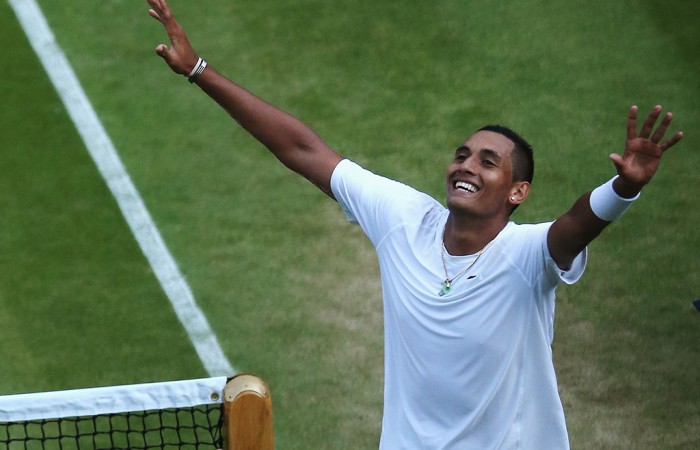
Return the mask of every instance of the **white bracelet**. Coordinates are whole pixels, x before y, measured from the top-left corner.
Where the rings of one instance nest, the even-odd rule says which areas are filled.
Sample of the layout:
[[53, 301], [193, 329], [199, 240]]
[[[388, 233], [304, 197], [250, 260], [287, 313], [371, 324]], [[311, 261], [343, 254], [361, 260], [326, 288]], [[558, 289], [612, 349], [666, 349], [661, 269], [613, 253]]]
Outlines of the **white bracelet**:
[[632, 198], [624, 198], [619, 196], [614, 190], [613, 183], [618, 176], [616, 176], [604, 184], [594, 189], [591, 193], [589, 201], [593, 213], [600, 219], [611, 222], [621, 217], [627, 211], [634, 201], [638, 199], [641, 193]]
[[203, 61], [202, 58], [198, 58], [198, 60], [196, 64], [194, 66], [192, 70], [187, 76], [187, 78], [189, 78], [193, 76], [202, 62]]

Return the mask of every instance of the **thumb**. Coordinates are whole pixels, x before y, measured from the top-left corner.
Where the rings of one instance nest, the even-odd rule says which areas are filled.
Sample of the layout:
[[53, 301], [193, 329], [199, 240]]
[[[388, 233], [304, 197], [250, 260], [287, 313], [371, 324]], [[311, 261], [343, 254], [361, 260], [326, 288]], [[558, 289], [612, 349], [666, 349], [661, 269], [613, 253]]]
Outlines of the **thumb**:
[[623, 157], [618, 154], [614, 153], [609, 155], [609, 157], [612, 162], [615, 166], [618, 173], [620, 173], [623, 166]]
[[164, 44], [159, 44], [156, 48], [155, 50], [158, 55], [163, 58], [166, 59], [166, 56], [168, 52], [168, 49], [166, 45]]
[[173, 59], [173, 50], [168, 48], [165, 44], [159, 44], [155, 50], [158, 56], [162, 58], [174, 72], [179, 74], [183, 72], [176, 67]]

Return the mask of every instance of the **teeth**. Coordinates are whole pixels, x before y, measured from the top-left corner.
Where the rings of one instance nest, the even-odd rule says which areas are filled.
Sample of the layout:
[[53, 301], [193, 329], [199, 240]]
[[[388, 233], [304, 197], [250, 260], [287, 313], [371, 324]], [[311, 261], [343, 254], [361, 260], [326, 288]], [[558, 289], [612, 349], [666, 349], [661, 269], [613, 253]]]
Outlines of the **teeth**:
[[465, 190], [471, 193], [478, 191], [478, 188], [474, 185], [473, 184], [461, 181], [459, 181], [455, 183], [455, 188]]

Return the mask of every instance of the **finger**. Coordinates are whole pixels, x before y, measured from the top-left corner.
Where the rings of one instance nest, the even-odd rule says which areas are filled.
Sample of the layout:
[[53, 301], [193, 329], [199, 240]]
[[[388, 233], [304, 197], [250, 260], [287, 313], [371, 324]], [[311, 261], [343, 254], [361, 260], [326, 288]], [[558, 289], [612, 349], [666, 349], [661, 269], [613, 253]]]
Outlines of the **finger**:
[[629, 112], [627, 124], [627, 140], [631, 140], [636, 138], [636, 125], [637, 113], [638, 109], [637, 106], [632, 106]]
[[147, 3], [153, 8], [158, 10], [162, 10], [163, 9], [163, 5], [161, 0], [147, 0]]
[[644, 138], [648, 138], [650, 135], [654, 125], [660, 113], [662, 108], [660, 105], [656, 105], [649, 114], [643, 125], [638, 137]]
[[179, 23], [175, 18], [165, 0], [147, 0], [151, 6], [156, 18], [165, 26], [166, 31], [171, 39], [177, 40], [182, 33], [182, 28]]
[[662, 144], [661, 145], [661, 151], [665, 151], [674, 145], [679, 141], [681, 140], [683, 136], [683, 132], [679, 131], [671, 138]]
[[174, 21], [172, 14], [167, 4], [164, 0], [146, 0], [151, 7], [149, 14], [153, 17], [157, 19], [165, 25], [167, 29], [169, 23]]
[[155, 50], [158, 55], [159, 56], [167, 60], [167, 56], [168, 50], [167, 46], [164, 44], [159, 44], [156, 48]]
[[615, 166], [618, 173], [620, 173], [623, 166], [623, 157], [618, 154], [614, 153], [609, 155], [610, 160], [612, 161]]
[[159, 21], [162, 23], [162, 20], [160, 16], [155, 10], [151, 9], [148, 10], [150, 16]]
[[159, 12], [159, 14], [167, 20], [173, 19], [172, 18], [172, 14], [170, 9], [166, 1], [164, 0], [153, 0], [153, 2], [157, 5], [157, 9]]
[[149, 15], [162, 23], [171, 41], [171, 46], [174, 48], [178, 46], [183, 39], [183, 32], [182, 28], [172, 15], [165, 2], [157, 0], [148, 0], [149, 5], [154, 6], [149, 11]]
[[[156, 0], [147, 0], [147, 2], [151, 8], [149, 12], [149, 14], [153, 15], [153, 13], [155, 14], [159, 16], [159, 21], [160, 19], [161, 13], [163, 9], [162, 8], [160, 3]], [[151, 11], [153, 12], [152, 14]]]
[[668, 127], [671, 122], [673, 117], [671, 112], [667, 112], [664, 116], [661, 123], [651, 138], [651, 141], [655, 143], [659, 143], [664, 136]]

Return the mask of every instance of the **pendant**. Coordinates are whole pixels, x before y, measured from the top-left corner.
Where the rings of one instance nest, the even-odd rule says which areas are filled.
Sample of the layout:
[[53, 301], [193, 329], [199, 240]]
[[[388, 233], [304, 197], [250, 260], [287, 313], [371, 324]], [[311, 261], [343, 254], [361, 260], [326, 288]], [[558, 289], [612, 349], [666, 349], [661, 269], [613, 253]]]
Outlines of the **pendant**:
[[438, 293], [438, 295], [442, 297], [443, 296], [447, 294], [451, 291], [451, 281], [446, 279], [447, 280], [444, 280], [442, 284], [442, 288]]

